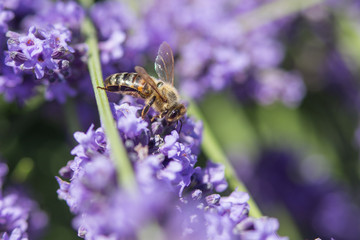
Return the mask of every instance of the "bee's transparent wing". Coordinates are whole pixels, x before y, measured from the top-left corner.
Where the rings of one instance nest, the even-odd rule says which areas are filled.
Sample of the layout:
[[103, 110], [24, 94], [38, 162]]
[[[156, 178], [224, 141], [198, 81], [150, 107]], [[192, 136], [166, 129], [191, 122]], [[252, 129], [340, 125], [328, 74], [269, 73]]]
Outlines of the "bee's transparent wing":
[[155, 70], [159, 78], [163, 81], [171, 84], [174, 85], [174, 60], [173, 53], [171, 48], [167, 42], [163, 42], [160, 46], [158, 52], [158, 54], [155, 60]]
[[154, 81], [149, 75], [144, 68], [140, 67], [141, 66], [137, 66], [136, 65], [135, 70], [140, 76], [143, 79], [155, 90], [161, 99], [165, 102], [167, 102], [167, 101], [162, 95], [159, 91]]

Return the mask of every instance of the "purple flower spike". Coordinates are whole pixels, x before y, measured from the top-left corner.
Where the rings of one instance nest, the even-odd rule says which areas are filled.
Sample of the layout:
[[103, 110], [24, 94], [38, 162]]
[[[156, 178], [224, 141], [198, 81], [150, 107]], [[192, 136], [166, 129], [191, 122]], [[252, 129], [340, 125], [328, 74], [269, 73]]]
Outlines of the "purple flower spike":
[[67, 43], [71, 38], [69, 31], [60, 26], [54, 27], [47, 31], [42, 30], [32, 26], [25, 37], [9, 31], [6, 36], [10, 37], [8, 41], [8, 50], [6, 58], [6, 65], [12, 67], [18, 71], [30, 70], [34, 72], [37, 79], [41, 79], [46, 75], [44, 74], [56, 70], [61, 71], [57, 60], [53, 59], [54, 52], [64, 49], [69, 52], [73, 52], [73, 49], [68, 46]]
[[[7, 43], [7, 49], [0, 58], [4, 64], [0, 64], [0, 91], [5, 97], [5, 101], [16, 101], [21, 104], [38, 93], [45, 93], [45, 99], [51, 101], [55, 100], [63, 104], [68, 97], [73, 97], [79, 92], [87, 94], [93, 94], [88, 74], [84, 74], [87, 68], [86, 63], [86, 56], [87, 48], [80, 30], [81, 25], [85, 15], [84, 9], [74, 1], [14, 0], [10, 0], [0, 4], [0, 33], [3, 29], [4, 14], [9, 12], [4, 9], [11, 9], [16, 15], [11, 31], [7, 31], [6, 35], [0, 34], [0, 43]], [[0, 44], [4, 49], [6, 44]]]
[[[238, 232], [238, 225], [248, 218], [249, 206], [246, 202], [250, 199], [248, 194], [236, 190], [228, 196], [221, 196], [213, 191], [224, 191], [227, 187], [222, 165], [209, 162], [204, 170], [196, 166], [201, 140], [202, 124], [194, 121], [185, 116], [183, 120], [183, 128], [180, 134], [173, 124], [169, 124], [162, 120], [150, 121], [155, 112], [150, 110], [147, 117], [143, 119], [140, 115], [145, 102], [131, 97], [124, 97], [120, 103], [111, 105], [118, 130], [134, 168], [137, 182], [137, 190], [133, 193], [126, 192], [118, 186], [116, 167], [109, 155], [110, 150], [102, 128], [95, 130], [93, 124], [86, 133], [77, 132], [73, 135], [79, 144], [70, 152], [76, 157], [60, 170], [62, 177], [68, 180], [57, 178], [60, 188], [58, 192], [59, 198], [65, 200], [75, 215], [74, 226], [78, 231], [78, 236], [89, 240], [98, 239], [134, 239], [141, 230], [152, 226], [154, 221], [168, 239], [176, 239], [180, 240], [191, 239], [240, 239], [241, 234], [251, 229], [245, 228]], [[256, 227], [258, 232], [276, 233], [277, 226], [273, 226], [270, 230], [259, 223]]]
[[85, 68], [84, 61], [80, 59], [87, 51], [80, 51], [80, 45], [76, 45], [76, 50], [69, 45], [73, 35], [71, 31], [61, 23], [57, 23], [43, 28], [30, 26], [26, 35], [10, 31], [6, 32], [8, 51], [5, 52], [5, 66], [1, 68], [0, 92], [3, 93], [8, 101], [15, 100], [22, 102], [32, 96], [37, 92], [36, 86], [41, 85], [45, 86], [45, 99], [50, 100], [56, 100], [61, 103], [65, 102], [67, 97], [72, 97], [76, 95], [75, 89], [85, 89], [84, 83], [78, 87], [78, 82], [85, 77], [82, 72]]

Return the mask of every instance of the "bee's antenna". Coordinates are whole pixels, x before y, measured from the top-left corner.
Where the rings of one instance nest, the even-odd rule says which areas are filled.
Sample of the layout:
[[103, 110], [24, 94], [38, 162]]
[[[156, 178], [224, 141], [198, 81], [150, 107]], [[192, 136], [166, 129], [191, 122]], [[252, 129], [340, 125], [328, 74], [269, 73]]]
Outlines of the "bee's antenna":
[[[179, 121], [180, 121], [181, 125], [180, 126], [179, 135], [181, 132], [183, 123], [181, 119], [177, 121]], [[179, 122], [177, 122], [177, 123], [178, 123]]]

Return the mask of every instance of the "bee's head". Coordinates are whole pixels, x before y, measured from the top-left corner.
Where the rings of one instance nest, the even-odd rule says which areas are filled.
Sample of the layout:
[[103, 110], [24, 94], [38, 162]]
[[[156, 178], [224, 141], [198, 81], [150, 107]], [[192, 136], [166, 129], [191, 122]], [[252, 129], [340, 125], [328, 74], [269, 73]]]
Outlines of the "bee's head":
[[169, 110], [165, 116], [165, 120], [169, 122], [173, 122], [177, 121], [183, 117], [185, 115], [186, 111], [186, 107], [182, 104], [177, 104]]

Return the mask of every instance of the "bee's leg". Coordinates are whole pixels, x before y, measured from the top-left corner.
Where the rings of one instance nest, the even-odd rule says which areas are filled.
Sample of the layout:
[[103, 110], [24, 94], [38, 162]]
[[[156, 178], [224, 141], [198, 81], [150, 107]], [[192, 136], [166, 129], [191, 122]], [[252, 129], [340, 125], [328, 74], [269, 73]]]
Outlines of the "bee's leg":
[[[151, 121], [152, 123], [155, 119], [160, 118], [160, 119], [164, 118], [168, 111], [167, 110], [165, 111], [160, 113], [160, 114], [153, 116], [153, 119], [152, 117]], [[169, 125], [168, 121], [167, 124], [168, 125]]]
[[164, 112], [161, 113], [156, 115], [152, 117], [151, 122], [155, 121], [155, 119], [160, 118], [160, 119], [164, 118], [164, 114], [165, 116]]
[[155, 101], [156, 100], [156, 96], [153, 96], [149, 102], [145, 105], [142, 111], [141, 117], [144, 119], [146, 114], [147, 114], [151, 106]]
[[160, 116], [161, 115], [156, 115], [151, 118], [151, 123], [155, 121], [155, 119], [159, 118]]
[[118, 88], [119, 87], [115, 87], [114, 89], [114, 86], [106, 87], [97, 86], [98, 89], [101, 89], [106, 91], [107, 92], [116, 92]]

